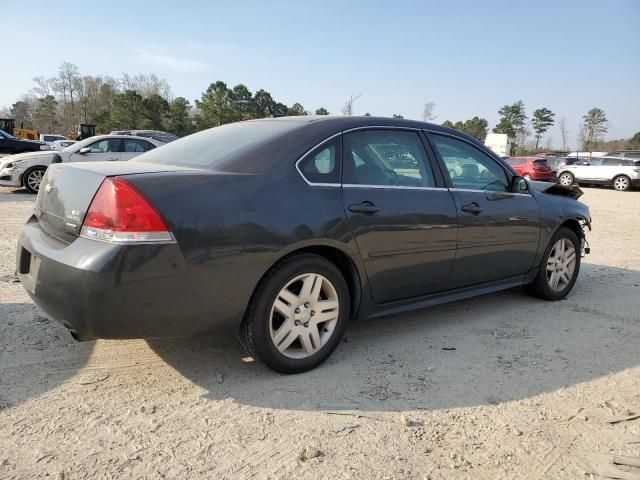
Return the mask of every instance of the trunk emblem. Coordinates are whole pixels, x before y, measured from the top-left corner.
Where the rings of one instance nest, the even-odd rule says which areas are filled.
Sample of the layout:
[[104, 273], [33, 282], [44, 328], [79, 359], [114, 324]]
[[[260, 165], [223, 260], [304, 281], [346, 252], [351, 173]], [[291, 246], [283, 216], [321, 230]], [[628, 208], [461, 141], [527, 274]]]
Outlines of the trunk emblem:
[[50, 193], [53, 188], [53, 185], [51, 183], [47, 183], [45, 187], [45, 191], [46, 193]]

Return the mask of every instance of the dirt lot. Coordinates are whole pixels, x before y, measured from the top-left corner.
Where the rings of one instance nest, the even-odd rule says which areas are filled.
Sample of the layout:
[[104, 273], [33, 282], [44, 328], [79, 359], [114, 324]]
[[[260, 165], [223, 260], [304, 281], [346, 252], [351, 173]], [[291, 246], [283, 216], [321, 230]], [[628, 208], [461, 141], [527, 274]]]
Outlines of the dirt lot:
[[[573, 293], [564, 301], [550, 304], [530, 298], [518, 289], [406, 315], [353, 324], [344, 342], [326, 364], [313, 372], [296, 376], [281, 376], [245, 359], [235, 341], [223, 337], [153, 341], [105, 341], [78, 343], [34, 306], [19, 284], [13, 283], [15, 237], [33, 207], [33, 196], [0, 188], [0, 294], [0, 478], [285, 478], [375, 479], [504, 478], [640, 478], [640, 468], [614, 466], [612, 462], [640, 464], [640, 419], [630, 420], [640, 408], [640, 192], [622, 193], [604, 189], [587, 189], [583, 200], [590, 205], [595, 224], [590, 239], [592, 248]], [[610, 425], [613, 417], [623, 417], [624, 421]]]

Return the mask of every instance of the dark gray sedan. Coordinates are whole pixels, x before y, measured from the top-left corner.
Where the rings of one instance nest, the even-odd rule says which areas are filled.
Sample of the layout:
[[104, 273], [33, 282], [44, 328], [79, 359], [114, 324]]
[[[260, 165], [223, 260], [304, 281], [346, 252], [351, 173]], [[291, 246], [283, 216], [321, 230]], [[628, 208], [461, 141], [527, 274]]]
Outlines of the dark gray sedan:
[[306, 371], [322, 363], [336, 348], [349, 320], [396, 313], [523, 285], [534, 295], [547, 300], [562, 300], [574, 286], [585, 249], [584, 229], [591, 226], [588, 207], [578, 201], [578, 188], [527, 182], [477, 140], [458, 131], [416, 121], [369, 117], [287, 117], [235, 123], [200, 132], [139, 156], [134, 161], [55, 164], [47, 170], [32, 217], [25, 226], [18, 245], [17, 268], [23, 286], [48, 315], [65, 325], [76, 339], [157, 337], [191, 335], [227, 328], [237, 331], [248, 352], [275, 370], [290, 373]]

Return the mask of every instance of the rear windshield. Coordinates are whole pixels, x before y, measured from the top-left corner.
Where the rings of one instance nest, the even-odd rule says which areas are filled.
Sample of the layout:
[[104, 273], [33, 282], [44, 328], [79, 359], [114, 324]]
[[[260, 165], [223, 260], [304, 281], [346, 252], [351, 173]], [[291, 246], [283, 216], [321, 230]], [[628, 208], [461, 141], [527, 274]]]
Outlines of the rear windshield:
[[229, 124], [217, 127], [194, 134], [175, 141], [137, 157], [134, 161], [141, 162], [167, 164], [227, 172], [242, 173], [261, 173], [268, 168], [267, 158], [260, 162], [252, 161], [244, 161], [243, 154], [247, 153], [259, 146], [266, 144], [299, 128], [304, 124], [298, 122], [280, 121], [249, 121]]

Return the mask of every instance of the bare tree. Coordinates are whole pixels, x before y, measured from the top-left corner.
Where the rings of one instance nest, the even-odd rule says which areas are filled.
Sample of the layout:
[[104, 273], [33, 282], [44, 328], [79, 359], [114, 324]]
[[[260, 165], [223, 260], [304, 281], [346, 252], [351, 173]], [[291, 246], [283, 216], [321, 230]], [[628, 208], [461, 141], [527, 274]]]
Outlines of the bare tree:
[[348, 116], [352, 116], [354, 111], [353, 106], [356, 100], [360, 98], [362, 94], [355, 95], [351, 94], [349, 98], [345, 103], [341, 111], [342, 111], [343, 115]]
[[35, 95], [40, 98], [46, 97], [52, 94], [53, 87], [55, 82], [55, 78], [50, 78], [48, 79], [42, 76], [38, 76], [33, 78], [33, 80], [36, 85], [32, 90]]
[[562, 139], [563, 151], [567, 152], [567, 137], [569, 132], [567, 128], [566, 121], [566, 120], [563, 116], [559, 121], [558, 123]]
[[424, 104], [423, 113], [423, 119], [425, 122], [435, 120], [438, 116], [434, 114], [434, 110], [436, 105], [434, 102], [428, 102]]
[[74, 93], [76, 90], [79, 73], [77, 66], [69, 62], [63, 62], [59, 70], [59, 79], [63, 84], [65, 89], [69, 92], [70, 104], [70, 124], [73, 128], [76, 122], [75, 112]]

